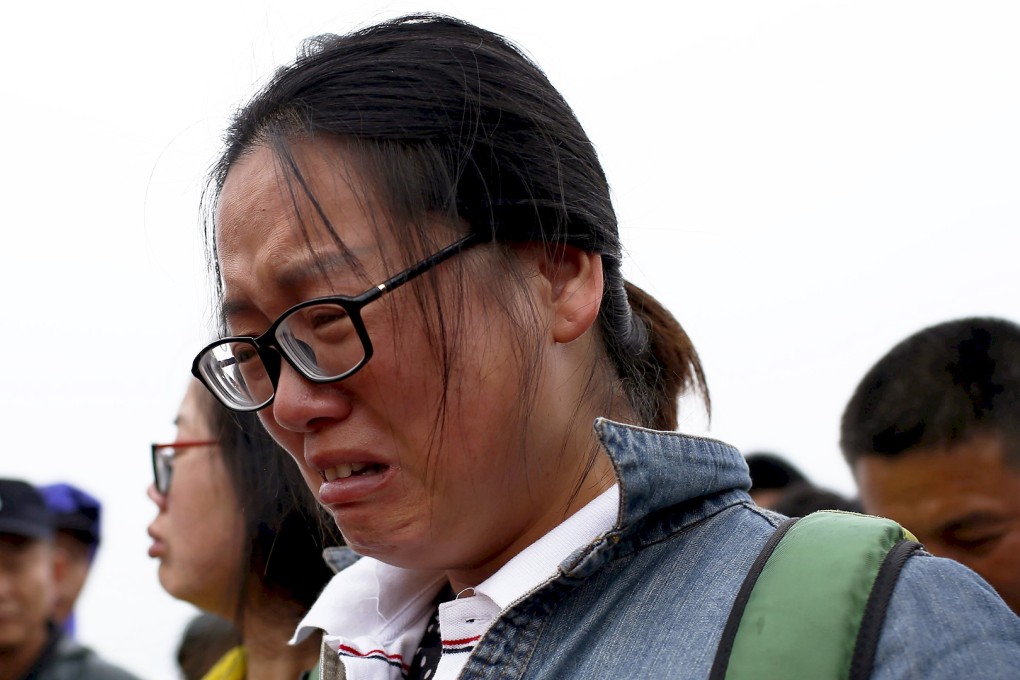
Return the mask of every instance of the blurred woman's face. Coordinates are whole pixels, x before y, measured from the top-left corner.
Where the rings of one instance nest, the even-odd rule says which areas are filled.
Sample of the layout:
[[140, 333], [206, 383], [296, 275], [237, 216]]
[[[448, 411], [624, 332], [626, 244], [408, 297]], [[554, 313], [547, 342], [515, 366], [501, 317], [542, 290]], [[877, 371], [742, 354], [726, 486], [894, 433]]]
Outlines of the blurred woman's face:
[[[523, 395], [520, 383], [526, 361], [543, 367], [548, 349], [539, 338], [520, 343], [521, 332], [488, 293], [482, 271], [494, 261], [490, 246], [480, 246], [455, 257], [363, 309], [375, 355], [359, 372], [339, 382], [318, 385], [302, 378], [284, 361], [274, 403], [260, 413], [267, 428], [295, 459], [314, 494], [331, 511], [353, 550], [399, 566], [460, 572], [467, 581], [481, 579], [561, 521], [574, 496], [585, 463], [564, 457], [563, 429], [543, 430], [542, 422], [575, 406], [552, 399], [542, 369]], [[303, 191], [283, 175], [270, 149], [258, 146], [231, 168], [220, 196], [217, 219], [218, 257], [224, 284], [224, 314], [230, 335], [257, 336], [292, 305], [323, 295], [357, 295], [410, 265], [384, 215], [372, 197], [353, 190], [346, 180], [359, 177], [335, 144], [295, 144], [294, 154], [322, 211], [357, 263], [346, 263]], [[434, 339], [444, 327], [455, 346], [454, 370], [445, 378]], [[432, 306], [423, 314], [414, 294], [438, 286], [444, 311], [441, 319]], [[529, 276], [525, 260], [526, 285], [517, 289], [520, 299], [502, 299], [506, 306], [521, 307], [524, 296], [538, 297], [539, 275]], [[532, 397], [534, 417], [523, 428], [519, 405]], [[531, 316], [538, 329], [549, 322], [540, 304]], [[444, 245], [460, 236], [451, 229]], [[522, 359], [523, 347], [534, 358]]]
[[[158, 507], [158, 514], [148, 529], [153, 542], [148, 554], [160, 560], [158, 573], [161, 584], [170, 595], [230, 619], [235, 614], [243, 534], [241, 517], [235, 495], [230, 485], [218, 445], [181, 447], [172, 462], [173, 470], [168, 493], [163, 497], [151, 485], [148, 494]], [[211, 441], [215, 439], [207, 414], [209, 396], [199, 382], [193, 380], [188, 389], [177, 416], [177, 442]]]

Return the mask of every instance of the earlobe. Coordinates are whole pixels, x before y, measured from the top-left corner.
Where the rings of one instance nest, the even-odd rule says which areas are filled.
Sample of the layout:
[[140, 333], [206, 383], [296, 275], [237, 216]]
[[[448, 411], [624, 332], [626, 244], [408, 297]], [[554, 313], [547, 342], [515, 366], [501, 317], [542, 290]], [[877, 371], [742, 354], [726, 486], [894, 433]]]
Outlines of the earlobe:
[[569, 343], [580, 337], [594, 324], [599, 312], [604, 286], [601, 255], [569, 246], [559, 246], [547, 251], [541, 261], [540, 270], [549, 283], [553, 315], [551, 328], [554, 340], [559, 343]]

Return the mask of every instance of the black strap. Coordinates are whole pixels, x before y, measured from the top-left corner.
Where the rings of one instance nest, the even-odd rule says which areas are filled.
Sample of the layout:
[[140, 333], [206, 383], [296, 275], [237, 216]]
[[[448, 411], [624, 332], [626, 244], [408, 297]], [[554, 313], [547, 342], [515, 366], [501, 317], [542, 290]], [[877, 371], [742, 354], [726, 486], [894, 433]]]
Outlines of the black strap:
[[909, 540], [901, 540], [887, 554], [880, 568], [865, 607], [861, 624], [855, 644], [850, 670], [849, 680], [867, 680], [872, 674], [878, 644], [891, 597], [900, 573], [908, 558], [923, 549], [922, 544]]
[[784, 536], [800, 518], [790, 518], [780, 524], [761, 550], [751, 567], [738, 592], [723, 631], [711, 671], [708, 680], [724, 680], [735, 639], [746, 606], [759, 575], [775, 549]]

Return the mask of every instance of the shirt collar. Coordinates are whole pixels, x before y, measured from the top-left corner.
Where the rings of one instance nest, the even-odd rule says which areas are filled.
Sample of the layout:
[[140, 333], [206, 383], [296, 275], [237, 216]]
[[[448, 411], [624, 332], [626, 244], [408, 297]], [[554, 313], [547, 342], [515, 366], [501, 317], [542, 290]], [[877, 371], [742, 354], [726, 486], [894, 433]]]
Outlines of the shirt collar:
[[619, 485], [613, 485], [537, 541], [518, 554], [488, 579], [475, 588], [475, 592], [491, 598], [502, 610], [554, 575], [559, 565], [576, 550], [588, 544], [611, 529], [616, 521], [619, 504]]
[[[624, 425], [600, 417], [593, 426], [612, 462], [619, 482], [512, 559], [503, 568], [476, 588], [476, 592], [489, 598], [503, 609], [555, 574], [558, 567], [569, 572], [591, 556], [599, 537], [610, 531], [625, 533], [652, 512], [723, 491], [750, 488], [750, 479], [745, 461], [736, 449], [715, 440]], [[300, 624], [292, 641], [300, 641], [318, 628], [328, 633], [371, 630], [383, 643], [396, 639], [412, 621], [419, 620], [444, 582], [444, 574], [396, 568], [373, 559], [362, 559], [334, 576]]]
[[[298, 643], [318, 629], [334, 634], [342, 630], [346, 636], [372, 635], [385, 645], [398, 638], [410, 623], [419, 619], [424, 609], [432, 606], [432, 600], [445, 581], [441, 572], [402, 569], [371, 559], [363, 558], [334, 576], [300, 623], [291, 642]], [[615, 484], [512, 559], [492, 576], [474, 589], [475, 593], [490, 599], [502, 610], [554, 575], [558, 565], [572, 553], [612, 528], [619, 504], [619, 488]]]

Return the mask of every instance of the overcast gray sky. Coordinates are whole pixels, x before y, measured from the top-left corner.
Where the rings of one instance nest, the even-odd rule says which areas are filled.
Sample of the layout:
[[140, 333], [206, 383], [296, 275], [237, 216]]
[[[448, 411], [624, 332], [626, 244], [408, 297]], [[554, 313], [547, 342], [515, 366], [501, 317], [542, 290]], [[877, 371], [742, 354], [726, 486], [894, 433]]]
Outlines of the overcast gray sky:
[[[702, 355], [715, 407], [709, 434], [748, 450], [767, 447], [789, 456], [820, 482], [849, 493], [853, 486], [837, 451], [838, 418], [858, 378], [892, 344], [925, 325], [967, 315], [996, 315], [1020, 321], [1020, 40], [1020, 5], [1014, 2], [719, 0], [712, 2], [382, 2], [101, 2], [22, 3], [7, 9], [0, 30], [0, 56], [4, 65], [2, 198], [3, 236], [3, 357], [1, 474], [41, 482], [72, 480], [103, 498], [107, 508], [106, 540], [79, 614], [82, 636], [110, 657], [155, 680], [174, 679], [172, 652], [191, 607], [173, 601], [158, 587], [144, 529], [155, 512], [143, 494], [150, 479], [148, 443], [168, 439], [194, 351], [211, 335], [197, 208], [199, 191], [229, 114], [275, 66], [291, 59], [300, 38], [323, 32], [340, 32], [410, 11], [437, 10], [476, 22], [513, 38], [538, 61], [574, 107], [598, 148], [611, 181], [629, 254], [627, 275], [661, 299], [685, 325]], [[692, 410], [682, 429], [704, 433], [705, 419]]]

